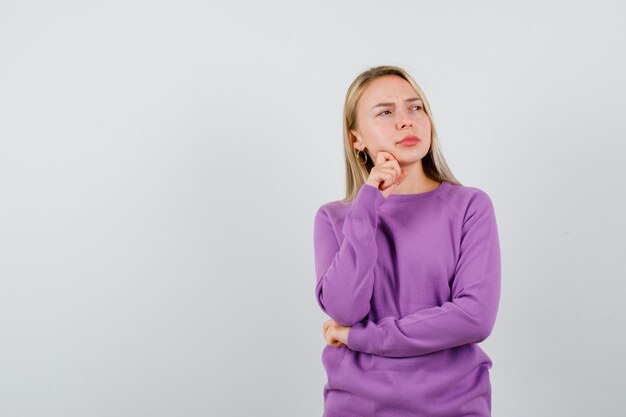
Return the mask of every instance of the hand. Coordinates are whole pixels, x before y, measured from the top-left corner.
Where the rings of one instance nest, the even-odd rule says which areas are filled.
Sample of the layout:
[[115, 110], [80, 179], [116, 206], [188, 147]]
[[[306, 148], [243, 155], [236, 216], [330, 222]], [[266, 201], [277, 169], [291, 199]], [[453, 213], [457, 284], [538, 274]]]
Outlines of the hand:
[[330, 319], [323, 324], [323, 333], [328, 345], [333, 346], [347, 346], [348, 334], [351, 327], [344, 326], [339, 324], [332, 319]]
[[366, 183], [375, 187], [382, 191], [383, 195], [385, 198], [405, 179], [409, 171], [401, 169], [398, 162], [391, 153], [384, 151], [379, 151], [376, 156], [375, 165], [371, 170], [366, 182]]

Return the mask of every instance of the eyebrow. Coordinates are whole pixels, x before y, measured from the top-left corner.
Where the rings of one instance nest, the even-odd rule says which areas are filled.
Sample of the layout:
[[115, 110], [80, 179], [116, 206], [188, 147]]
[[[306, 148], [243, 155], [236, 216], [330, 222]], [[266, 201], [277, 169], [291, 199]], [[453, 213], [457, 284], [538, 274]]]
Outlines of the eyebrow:
[[[380, 103], [373, 106], [372, 109], [376, 108], [377, 107], [392, 106], [392, 107], [396, 104], [394, 103], [387, 102], [383, 103]], [[413, 98], [406, 99], [405, 102], [422, 101], [421, 98], [417, 97], [413, 97]]]

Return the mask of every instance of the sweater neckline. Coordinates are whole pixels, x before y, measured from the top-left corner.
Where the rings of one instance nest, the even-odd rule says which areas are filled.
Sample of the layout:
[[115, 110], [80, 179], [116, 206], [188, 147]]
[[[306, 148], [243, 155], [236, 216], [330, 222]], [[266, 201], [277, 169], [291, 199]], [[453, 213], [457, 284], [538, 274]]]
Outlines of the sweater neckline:
[[408, 194], [391, 194], [387, 196], [386, 201], [388, 203], [392, 203], [412, 201], [417, 201], [429, 198], [438, 194], [445, 189], [450, 186], [450, 183], [446, 181], [442, 181], [438, 187], [428, 191], [420, 193]]

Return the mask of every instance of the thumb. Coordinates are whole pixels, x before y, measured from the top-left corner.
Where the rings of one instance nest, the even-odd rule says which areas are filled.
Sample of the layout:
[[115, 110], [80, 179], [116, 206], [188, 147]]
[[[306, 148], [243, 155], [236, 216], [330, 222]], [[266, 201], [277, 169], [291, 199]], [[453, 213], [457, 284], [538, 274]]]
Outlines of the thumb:
[[376, 165], [379, 165], [385, 162], [386, 162], [385, 154], [382, 152], [378, 152], [376, 158]]

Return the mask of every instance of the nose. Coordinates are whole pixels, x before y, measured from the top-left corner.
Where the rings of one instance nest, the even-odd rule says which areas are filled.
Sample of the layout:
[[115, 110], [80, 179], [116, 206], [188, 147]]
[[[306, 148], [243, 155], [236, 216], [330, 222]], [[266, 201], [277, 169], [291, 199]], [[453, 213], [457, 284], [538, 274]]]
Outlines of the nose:
[[413, 127], [413, 121], [412, 121], [408, 119], [400, 119], [397, 124], [400, 129], [403, 129], [407, 127]]
[[398, 111], [397, 114], [397, 119], [396, 123], [398, 128], [400, 129], [404, 129], [408, 127], [410, 128], [413, 127], [413, 121], [411, 115], [411, 114], [406, 111]]

